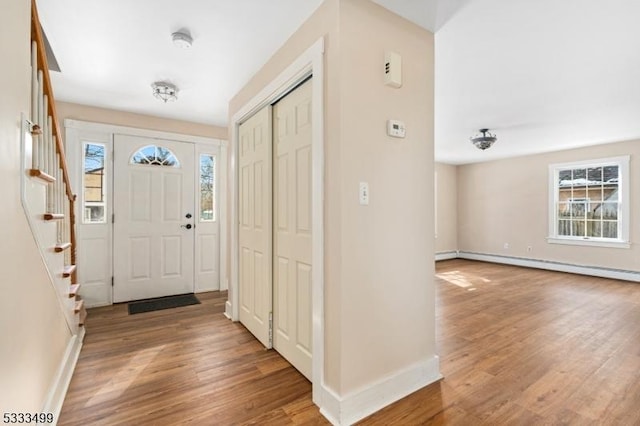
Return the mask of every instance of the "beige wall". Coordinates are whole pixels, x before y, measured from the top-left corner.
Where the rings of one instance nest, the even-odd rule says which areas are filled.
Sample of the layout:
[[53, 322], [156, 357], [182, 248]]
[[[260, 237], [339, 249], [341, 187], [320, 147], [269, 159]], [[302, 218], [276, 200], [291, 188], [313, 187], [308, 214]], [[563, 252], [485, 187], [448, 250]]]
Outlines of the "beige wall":
[[436, 234], [435, 247], [436, 253], [441, 253], [455, 251], [458, 249], [457, 232], [458, 203], [457, 172], [457, 166], [440, 163], [435, 163], [437, 177], [436, 186]]
[[64, 128], [64, 119], [72, 119], [84, 121], [116, 125], [176, 133], [195, 136], [207, 137], [226, 140], [227, 138], [227, 128], [165, 118], [120, 111], [64, 102], [57, 102], [56, 106], [61, 128]]
[[[424, 260], [434, 258], [433, 174], [433, 35], [366, 0], [328, 0], [317, 11], [230, 103], [230, 117], [318, 38], [325, 36], [325, 374], [326, 384], [340, 395], [347, 395], [435, 356], [435, 328], [433, 263]], [[404, 85], [399, 90], [383, 86], [383, 61], [386, 48], [402, 54]], [[407, 138], [400, 140], [387, 137], [385, 131], [386, 119], [402, 119], [407, 125]], [[371, 201], [369, 206], [358, 205], [358, 183], [366, 180], [370, 186]]]
[[56, 296], [26, 220], [20, 201], [20, 113], [29, 111], [30, 87], [29, 43], [30, 25], [30, 2], [13, 0], [3, 2], [0, 29], [0, 57], [4, 58], [1, 72], [4, 85], [0, 107], [0, 179], [1, 184], [0, 224], [0, 267], [2, 274], [0, 289], [0, 380], [0, 412], [41, 412], [47, 394], [71, 336]]
[[[547, 243], [548, 225], [548, 168], [550, 164], [627, 155], [631, 155], [630, 167], [631, 197], [630, 240], [636, 244], [640, 239], [640, 197], [632, 196], [637, 193], [636, 183], [640, 180], [640, 141], [630, 141], [583, 148], [462, 166], [458, 166], [458, 224], [459, 250], [491, 254], [497, 254], [563, 262], [580, 265], [640, 271], [640, 246], [633, 244], [630, 249], [551, 244]], [[505, 243], [509, 243], [509, 249], [504, 248]], [[528, 245], [533, 249], [527, 252]]]
[[[433, 262], [427, 261], [434, 258], [433, 161], [433, 35], [369, 1], [342, 1], [340, 12], [340, 66], [341, 132], [340, 141], [342, 172], [341, 184], [342, 294], [342, 322], [343, 385], [346, 390], [357, 389], [435, 354], [435, 342]], [[391, 49], [402, 56], [403, 86], [397, 90], [383, 85], [384, 52]], [[400, 119], [406, 123], [407, 137], [401, 140], [387, 137], [385, 127], [387, 119]], [[370, 186], [370, 206], [358, 206], [358, 181], [367, 181]]]

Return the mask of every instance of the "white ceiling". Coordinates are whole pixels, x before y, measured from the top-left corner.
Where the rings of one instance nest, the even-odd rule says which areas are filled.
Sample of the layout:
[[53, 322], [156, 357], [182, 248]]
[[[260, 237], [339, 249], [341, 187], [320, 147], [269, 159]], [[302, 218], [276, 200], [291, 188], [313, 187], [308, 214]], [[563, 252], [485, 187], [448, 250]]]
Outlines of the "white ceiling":
[[[228, 103], [250, 78], [320, 5], [322, 0], [98, 0], [39, 0], [38, 7], [41, 22], [62, 71], [51, 75], [57, 100], [222, 126], [226, 126]], [[164, 104], [152, 96], [151, 84], [156, 81], [167, 81], [179, 87], [178, 101]], [[194, 41], [190, 49], [181, 49], [173, 45], [170, 34], [182, 29], [188, 29]]]
[[[566, 148], [640, 138], [640, 0], [396, 0], [372, 0], [436, 33], [435, 132], [437, 161], [461, 164]], [[185, 0], [180, 2], [165, 0], [59, 0], [37, 2], [42, 23], [63, 72], [53, 74], [54, 89], [59, 100], [223, 126], [227, 125], [227, 106], [231, 98], [319, 5], [322, 0]], [[167, 80], [180, 87], [178, 102], [163, 104], [151, 96], [152, 81]], [[481, 127], [489, 127], [499, 138], [494, 147], [480, 152], [467, 139]], [[173, 46], [169, 34], [182, 28], [190, 30], [195, 42], [187, 51]]]

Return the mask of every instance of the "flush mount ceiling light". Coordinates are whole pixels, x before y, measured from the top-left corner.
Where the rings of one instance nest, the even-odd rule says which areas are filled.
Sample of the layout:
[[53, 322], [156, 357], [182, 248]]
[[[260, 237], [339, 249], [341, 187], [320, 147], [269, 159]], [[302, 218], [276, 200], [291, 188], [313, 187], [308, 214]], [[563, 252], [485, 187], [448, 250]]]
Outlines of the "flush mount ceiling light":
[[176, 86], [170, 83], [164, 82], [156, 82], [152, 84], [153, 94], [155, 97], [163, 101], [163, 102], [174, 101], [177, 99], [177, 92], [178, 90]]
[[191, 36], [186, 32], [180, 31], [179, 31], [172, 34], [172, 40], [175, 46], [186, 49], [191, 47], [193, 40]]
[[492, 146], [497, 139], [496, 135], [489, 132], [489, 129], [480, 129], [479, 131], [480, 133], [470, 138], [470, 140], [477, 148], [481, 150], [485, 150]]

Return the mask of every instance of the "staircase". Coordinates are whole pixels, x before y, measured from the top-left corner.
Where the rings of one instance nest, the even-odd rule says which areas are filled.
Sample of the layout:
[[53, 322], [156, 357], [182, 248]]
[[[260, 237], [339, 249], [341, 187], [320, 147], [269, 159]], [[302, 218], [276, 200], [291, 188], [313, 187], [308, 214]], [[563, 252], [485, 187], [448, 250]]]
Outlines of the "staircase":
[[32, 1], [31, 38], [31, 108], [29, 117], [23, 117], [22, 129], [23, 157], [22, 198], [23, 206], [36, 241], [70, 329], [74, 334], [78, 334], [85, 321], [87, 313], [79, 293], [80, 287], [76, 275], [75, 196], [72, 190], [65, 156], [63, 140], [57, 115], [44, 44], [35, 1]]

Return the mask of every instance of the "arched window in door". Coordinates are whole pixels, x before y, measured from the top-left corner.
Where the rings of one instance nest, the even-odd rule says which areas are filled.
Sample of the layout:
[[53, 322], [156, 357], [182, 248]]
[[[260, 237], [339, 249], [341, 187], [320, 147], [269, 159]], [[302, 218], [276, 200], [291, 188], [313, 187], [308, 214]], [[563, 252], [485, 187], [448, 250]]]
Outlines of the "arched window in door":
[[155, 145], [148, 145], [141, 148], [135, 153], [132, 156], [130, 160], [130, 164], [163, 166], [174, 167], [180, 167], [180, 164], [176, 156], [167, 148]]

